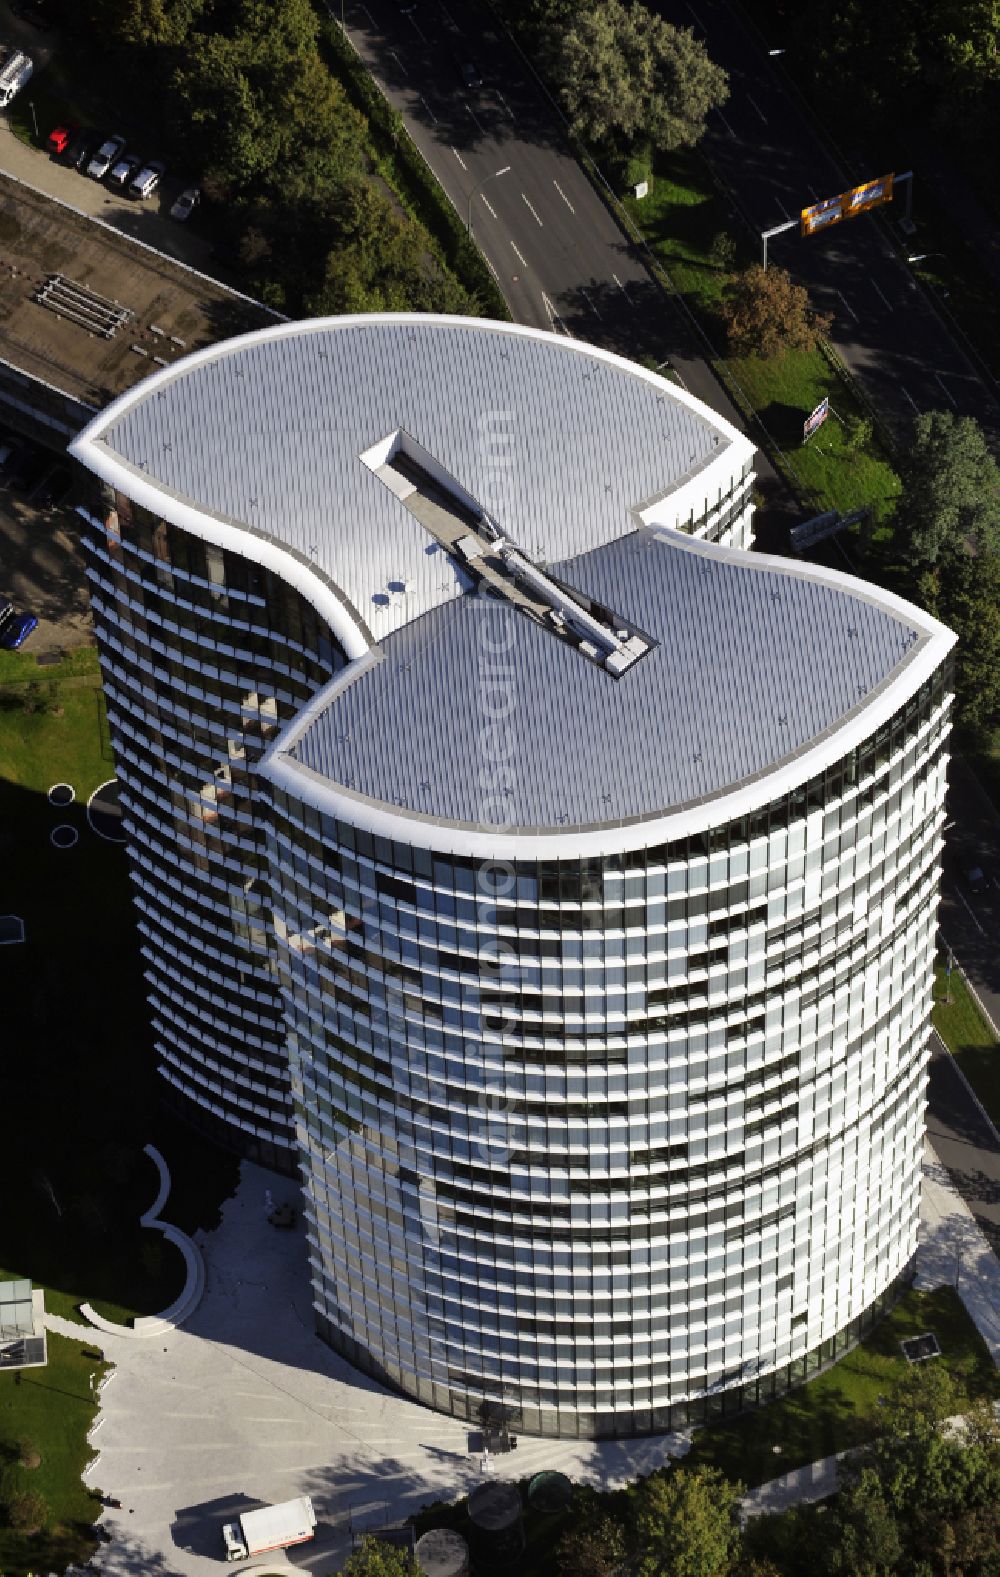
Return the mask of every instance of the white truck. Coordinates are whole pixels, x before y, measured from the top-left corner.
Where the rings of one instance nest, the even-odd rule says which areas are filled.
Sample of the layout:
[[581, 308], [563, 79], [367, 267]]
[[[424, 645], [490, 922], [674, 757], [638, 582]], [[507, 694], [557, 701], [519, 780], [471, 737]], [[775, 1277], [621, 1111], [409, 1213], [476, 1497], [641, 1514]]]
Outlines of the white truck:
[[0, 61], [0, 109], [8, 107], [14, 96], [27, 82], [33, 74], [33, 62], [30, 57], [21, 51], [4, 48], [0, 53], [3, 57]]
[[222, 1531], [226, 1560], [233, 1563], [255, 1555], [311, 1540], [315, 1534], [316, 1518], [310, 1497], [304, 1496], [278, 1504], [262, 1507], [242, 1514], [235, 1521], [223, 1524]]

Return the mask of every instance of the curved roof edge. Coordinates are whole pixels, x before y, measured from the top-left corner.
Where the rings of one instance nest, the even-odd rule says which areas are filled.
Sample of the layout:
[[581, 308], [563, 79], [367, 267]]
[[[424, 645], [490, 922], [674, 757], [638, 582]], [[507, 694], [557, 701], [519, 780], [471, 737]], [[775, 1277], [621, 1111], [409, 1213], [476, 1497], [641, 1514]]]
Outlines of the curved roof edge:
[[104, 440], [105, 433], [131, 408], [151, 398], [165, 385], [185, 376], [191, 369], [233, 353], [245, 345], [278, 339], [381, 323], [427, 323], [476, 328], [557, 343], [561, 349], [601, 360], [669, 393], [671, 399], [697, 413], [727, 440], [753, 454], [753, 446], [744, 434], [681, 387], [619, 355], [558, 334], [498, 320], [416, 313], [383, 313], [312, 319], [279, 323], [208, 346], [147, 377], [104, 408], [68, 446], [71, 454], [98, 477], [162, 518], [204, 540], [233, 551], [278, 573], [317, 610], [351, 659], [359, 657], [375, 643], [373, 633], [335, 581], [276, 538], [237, 521], [202, 510], [123, 459]]
[[[142, 474], [90, 440], [92, 424], [69, 445], [69, 452], [103, 481], [125, 494], [135, 503], [202, 540], [235, 553], [276, 573], [314, 607], [350, 659], [358, 658], [372, 646], [372, 636], [360, 618], [325, 576], [287, 547], [266, 536], [205, 513], [157, 486]], [[92, 512], [81, 505], [82, 512], [99, 528], [103, 525]]]
[[359, 663], [353, 663], [315, 695], [272, 744], [258, 766], [262, 776], [297, 800], [369, 833], [438, 852], [474, 858], [518, 860], [590, 858], [644, 848], [716, 827], [759, 810], [837, 762], [889, 720], [939, 667], [958, 639], [950, 629], [900, 596], [833, 569], [795, 564], [787, 559], [726, 548], [659, 528], [687, 551], [749, 559], [755, 566], [808, 575], [876, 603], [922, 632], [916, 644], [884, 682], [838, 724], [766, 772], [728, 789], [665, 813], [588, 828], [525, 830], [501, 823], [476, 826], [437, 819], [365, 797], [332, 782], [295, 759], [289, 752], [340, 691], [382, 655], [373, 650]]

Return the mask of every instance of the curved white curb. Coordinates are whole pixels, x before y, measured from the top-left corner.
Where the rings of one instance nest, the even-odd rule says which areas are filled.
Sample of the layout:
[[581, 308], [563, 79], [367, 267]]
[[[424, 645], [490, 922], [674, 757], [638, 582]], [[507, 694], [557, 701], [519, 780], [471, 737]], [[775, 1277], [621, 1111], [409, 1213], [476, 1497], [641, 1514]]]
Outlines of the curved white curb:
[[175, 1245], [185, 1259], [186, 1269], [185, 1285], [174, 1303], [156, 1315], [136, 1318], [131, 1328], [102, 1317], [86, 1303], [80, 1305], [80, 1312], [94, 1327], [108, 1334], [129, 1337], [147, 1337], [161, 1334], [180, 1325], [199, 1305], [205, 1289], [205, 1270], [202, 1255], [190, 1237], [175, 1225], [159, 1220], [159, 1214], [169, 1195], [171, 1184], [169, 1170], [163, 1157], [154, 1146], [147, 1144], [143, 1151], [155, 1164], [159, 1177], [159, 1186], [154, 1204], [139, 1217], [142, 1227], [160, 1230], [169, 1242]]
[[95, 798], [106, 788], [118, 780], [114, 777], [98, 785], [89, 796], [86, 807], [87, 820], [92, 831], [103, 840], [119, 846], [123, 845], [126, 840], [124, 836], [114, 837], [103, 831], [97, 826], [92, 811], [92, 805]]

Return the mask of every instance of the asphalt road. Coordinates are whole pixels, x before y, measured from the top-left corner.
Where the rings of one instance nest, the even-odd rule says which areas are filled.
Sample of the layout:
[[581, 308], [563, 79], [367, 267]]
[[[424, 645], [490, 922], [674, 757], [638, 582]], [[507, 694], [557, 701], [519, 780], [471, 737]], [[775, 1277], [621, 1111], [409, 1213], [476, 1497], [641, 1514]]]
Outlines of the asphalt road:
[[[744, 424], [704, 360], [693, 328], [650, 273], [569, 151], [555, 111], [486, 6], [423, 0], [418, 6], [392, 0], [345, 0], [344, 15], [348, 37], [396, 110], [460, 216], [469, 226], [517, 322], [537, 328], [565, 333], [676, 374], [682, 385], [741, 429]], [[801, 517], [763, 454], [758, 455], [757, 475], [766, 506], [764, 526], [773, 529]], [[463, 69], [470, 62], [483, 77], [482, 85], [468, 86]], [[329, 12], [339, 20], [339, 5], [327, 0]]]
[[[814, 305], [833, 314], [832, 343], [885, 418], [904, 431], [915, 412], [941, 408], [975, 416], [996, 443], [1000, 443], [1000, 407], [916, 281], [902, 251], [891, 245], [881, 220], [870, 213], [803, 239], [797, 227], [769, 241], [769, 260], [784, 267], [809, 288]], [[656, 7], [670, 22], [691, 28], [730, 75], [730, 101], [711, 116], [703, 150], [753, 228], [759, 232], [799, 216], [803, 207], [890, 172], [853, 162], [851, 173], [837, 166], [761, 44], [725, 0], [656, 0]], [[893, 224], [904, 214], [904, 187], [897, 198], [879, 212]], [[850, 106], [846, 103], [843, 122], [830, 129], [841, 146], [849, 138]]]

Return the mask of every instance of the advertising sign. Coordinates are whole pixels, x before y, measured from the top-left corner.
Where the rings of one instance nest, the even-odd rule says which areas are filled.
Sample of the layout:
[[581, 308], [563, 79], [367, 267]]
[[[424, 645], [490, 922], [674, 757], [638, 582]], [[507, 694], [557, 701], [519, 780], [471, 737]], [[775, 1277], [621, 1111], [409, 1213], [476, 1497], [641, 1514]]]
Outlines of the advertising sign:
[[890, 173], [886, 176], [860, 185], [837, 196], [823, 200], [801, 210], [801, 232], [805, 237], [847, 218], [854, 217], [884, 203], [891, 201], [893, 196], [894, 175]]
[[826, 420], [829, 414], [829, 400], [827, 396], [817, 405], [803, 424], [803, 441], [809, 438]]
[[850, 217], [891, 200], [893, 196], [894, 175], [891, 173], [886, 176], [869, 182], [854, 188], [843, 195], [844, 217]]

